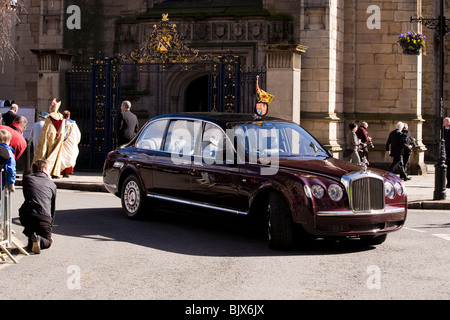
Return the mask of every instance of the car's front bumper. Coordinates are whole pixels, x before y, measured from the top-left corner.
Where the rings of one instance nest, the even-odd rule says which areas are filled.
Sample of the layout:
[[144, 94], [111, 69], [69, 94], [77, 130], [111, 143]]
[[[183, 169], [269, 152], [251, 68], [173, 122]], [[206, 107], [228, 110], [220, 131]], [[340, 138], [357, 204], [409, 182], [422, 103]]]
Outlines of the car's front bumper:
[[318, 211], [314, 216], [313, 220], [303, 226], [308, 233], [318, 236], [332, 236], [341, 237], [360, 236], [381, 234], [395, 231], [400, 229], [405, 223], [407, 212], [407, 207], [406, 206], [387, 206], [384, 210], [380, 210], [365, 212], [355, 212], [348, 210], [340, 210]]

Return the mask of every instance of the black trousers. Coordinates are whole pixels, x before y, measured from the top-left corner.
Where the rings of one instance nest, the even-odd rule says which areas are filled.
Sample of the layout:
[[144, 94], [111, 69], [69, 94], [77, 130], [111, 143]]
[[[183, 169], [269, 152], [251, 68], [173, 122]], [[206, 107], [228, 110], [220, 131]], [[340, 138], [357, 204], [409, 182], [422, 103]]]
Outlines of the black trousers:
[[407, 170], [407, 169], [410, 157], [412, 152], [409, 150], [405, 150], [403, 153], [403, 162], [405, 170], [406, 172]]
[[388, 170], [389, 171], [395, 173], [395, 172], [398, 168], [400, 171], [400, 178], [406, 178], [407, 176], [404, 166], [403, 159], [402, 155], [398, 156], [395, 156], [393, 157], [393, 161]]
[[28, 246], [31, 247], [31, 242], [30, 237], [35, 233], [36, 233], [41, 249], [46, 249], [51, 246], [52, 230], [52, 224], [47, 221], [44, 221], [37, 218], [33, 217], [20, 216], [20, 222], [24, 228], [23, 232], [29, 239]]

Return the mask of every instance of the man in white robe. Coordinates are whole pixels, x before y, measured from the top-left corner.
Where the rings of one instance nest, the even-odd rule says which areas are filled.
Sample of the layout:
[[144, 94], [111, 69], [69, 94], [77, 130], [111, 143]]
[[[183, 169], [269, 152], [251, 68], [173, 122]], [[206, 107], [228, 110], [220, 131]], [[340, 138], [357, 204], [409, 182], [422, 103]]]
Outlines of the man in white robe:
[[65, 120], [62, 115], [58, 110], [60, 106], [61, 102], [57, 102], [55, 98], [49, 108], [49, 115], [46, 119], [40, 136], [39, 142], [34, 154], [33, 163], [43, 158], [49, 162], [50, 174], [52, 178], [60, 178], [61, 168], [61, 150], [65, 135]]
[[80, 143], [81, 139], [81, 133], [75, 121], [70, 119], [70, 112], [66, 110], [63, 113], [65, 120], [66, 127], [64, 141], [62, 146], [61, 155], [61, 174], [63, 177], [67, 177], [74, 172], [74, 168], [79, 152], [78, 144]]

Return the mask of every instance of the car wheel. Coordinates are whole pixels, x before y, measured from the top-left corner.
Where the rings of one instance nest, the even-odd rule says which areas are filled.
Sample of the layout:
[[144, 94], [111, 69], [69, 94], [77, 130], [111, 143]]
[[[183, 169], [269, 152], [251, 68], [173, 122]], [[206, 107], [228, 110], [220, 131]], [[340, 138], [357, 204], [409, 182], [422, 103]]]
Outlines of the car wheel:
[[269, 247], [275, 249], [288, 249], [292, 247], [294, 242], [294, 226], [289, 207], [285, 199], [278, 193], [273, 192], [269, 195], [269, 199], [267, 209], [267, 235]]
[[128, 218], [137, 219], [142, 217], [144, 213], [145, 209], [145, 195], [142, 188], [138, 178], [134, 175], [129, 175], [125, 180], [122, 188], [121, 199], [122, 204], [122, 208], [124, 212]]
[[386, 241], [387, 235], [388, 234], [384, 234], [382, 235], [374, 236], [361, 238], [361, 241], [366, 245], [379, 245]]

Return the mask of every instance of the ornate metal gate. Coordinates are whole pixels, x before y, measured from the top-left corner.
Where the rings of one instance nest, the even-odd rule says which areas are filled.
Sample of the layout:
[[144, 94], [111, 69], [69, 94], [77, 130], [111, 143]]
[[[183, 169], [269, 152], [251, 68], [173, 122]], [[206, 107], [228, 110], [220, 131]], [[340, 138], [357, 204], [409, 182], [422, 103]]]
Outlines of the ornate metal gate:
[[[146, 88], [136, 94], [148, 95], [154, 114], [171, 113], [177, 98], [170, 95], [170, 90], [176, 86], [176, 78], [184, 77], [192, 79], [198, 76], [208, 76], [208, 111], [215, 112], [251, 112], [254, 103], [255, 83], [256, 74], [260, 75], [260, 82], [265, 83], [265, 74], [262, 70], [242, 72], [239, 56], [230, 54], [226, 55], [216, 55], [209, 53], [201, 53], [197, 50], [189, 48], [183, 44], [177, 31], [176, 24], [170, 23], [168, 17], [164, 15], [161, 23], [153, 26], [153, 31], [142, 47], [125, 55], [119, 54], [115, 57], [98, 57], [91, 60], [91, 77], [90, 116], [89, 161], [89, 168], [101, 168], [107, 153], [117, 147], [117, 125], [116, 121], [122, 99], [127, 98], [127, 89], [134, 86], [125, 86], [126, 82], [130, 82], [135, 85], [145, 83]], [[73, 77], [76, 72], [68, 72], [68, 96], [70, 105], [75, 106], [72, 102], [78, 96], [70, 90], [76, 82]]]

